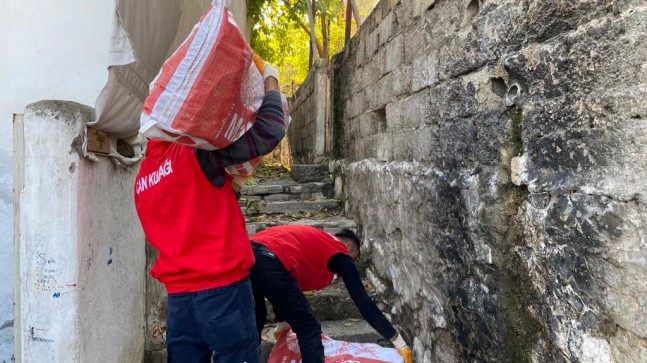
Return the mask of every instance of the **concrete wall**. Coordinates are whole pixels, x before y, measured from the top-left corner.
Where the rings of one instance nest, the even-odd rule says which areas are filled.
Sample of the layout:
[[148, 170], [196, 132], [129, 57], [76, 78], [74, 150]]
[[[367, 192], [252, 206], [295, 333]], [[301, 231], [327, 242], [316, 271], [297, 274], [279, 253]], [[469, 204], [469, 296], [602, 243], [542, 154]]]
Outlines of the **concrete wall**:
[[137, 169], [118, 167], [109, 159], [102, 158], [95, 163], [81, 157], [80, 150], [85, 124], [95, 117], [92, 108], [71, 102], [42, 101], [28, 106], [23, 117], [23, 124], [16, 127], [16, 148], [19, 158], [16, 164], [18, 265], [20, 292], [17, 301], [18, 324], [16, 358], [22, 362], [86, 362], [90, 361], [127, 362], [141, 361], [144, 349], [144, 321], [145, 259], [144, 238], [134, 208], [132, 188]]
[[344, 52], [334, 58], [332, 88], [335, 151], [343, 171], [346, 212], [360, 222], [363, 236], [374, 265], [368, 272], [376, 287], [388, 295], [384, 308], [413, 344], [418, 362], [647, 362], [647, 138], [647, 8], [644, 1], [411, 0], [382, 0]]
[[13, 283], [13, 267], [12, 157], [13, 152], [12, 137], [12, 121], [14, 113], [22, 113], [28, 104], [41, 99], [65, 99], [93, 105], [96, 97], [107, 80], [106, 70], [111, 13], [113, 0], [52, 2], [28, 0], [17, 2], [3, 2], [0, 8], [0, 22], [5, 30], [0, 33], [0, 84], [4, 85], [0, 89], [0, 264], [3, 268], [5, 277], [0, 282], [0, 362], [10, 362], [13, 350]]
[[[2, 2], [0, 14], [0, 21], [6, 31], [0, 32], [0, 82], [3, 86], [0, 90], [0, 266], [4, 267], [5, 278], [0, 281], [0, 362], [10, 362], [13, 355], [13, 327], [18, 325], [13, 316], [14, 262], [13, 233], [13, 178], [12, 163], [13, 149], [12, 132], [13, 114], [23, 113], [27, 105], [40, 99], [62, 99], [92, 105], [107, 80], [108, 45], [114, 0], [53, 2], [49, 3], [28, 0], [17, 2]], [[111, 308], [106, 305], [121, 306], [122, 295], [106, 296], [103, 291], [94, 291], [107, 299], [97, 306], [97, 301], [91, 301], [91, 310], [109, 313]], [[105, 178], [95, 182], [102, 185], [118, 177], [124, 177], [121, 171], [115, 171], [114, 175], [88, 175], [88, 181], [94, 186], [94, 178]], [[245, 2], [235, 1], [231, 8], [238, 19], [244, 19]], [[98, 205], [111, 206], [111, 199], [92, 201]], [[100, 193], [91, 189], [92, 195], [78, 198], [99, 198]], [[131, 187], [128, 183], [120, 185], [126, 188], [123, 195], [129, 196]], [[90, 319], [93, 325], [97, 319], [114, 319], [108, 315]], [[55, 309], [55, 305], [44, 305], [44, 309]], [[247, 22], [238, 21], [241, 27], [248, 26]], [[79, 303], [83, 305], [86, 301], [79, 297]], [[99, 329], [87, 333], [100, 334]], [[136, 276], [144, 274], [143, 267]], [[51, 297], [46, 297], [46, 301], [52, 301]], [[103, 165], [94, 168], [108, 168]], [[102, 163], [110, 164], [106, 159]], [[95, 348], [89, 346], [82, 349]], [[79, 161], [78, 165], [86, 163]]]
[[329, 125], [328, 69], [327, 62], [319, 60], [310, 71], [306, 79], [290, 101], [290, 106], [292, 121], [288, 131], [288, 138], [290, 146], [290, 150], [294, 164], [312, 164], [320, 162], [326, 158], [330, 149], [331, 141], [331, 129]]

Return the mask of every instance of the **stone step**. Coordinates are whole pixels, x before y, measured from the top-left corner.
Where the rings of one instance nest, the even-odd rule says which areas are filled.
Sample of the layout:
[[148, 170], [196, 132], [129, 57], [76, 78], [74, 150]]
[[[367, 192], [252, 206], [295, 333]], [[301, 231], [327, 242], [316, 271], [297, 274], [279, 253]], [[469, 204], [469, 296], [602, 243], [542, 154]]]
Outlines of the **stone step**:
[[[384, 346], [391, 346], [388, 342], [375, 331], [368, 323], [363, 320], [357, 319], [344, 319], [346, 320], [325, 321], [321, 321], [322, 333], [332, 339], [351, 342], [364, 343], [375, 343]], [[274, 324], [268, 324], [263, 330], [261, 338], [261, 362], [267, 362], [271, 351], [274, 346], [275, 341], [273, 336]]]
[[312, 294], [306, 297], [315, 314], [321, 321], [349, 319], [362, 319], [361, 315], [358, 309], [353, 302], [341, 278], [324, 289], [313, 292]]
[[266, 201], [260, 200], [247, 203], [243, 206], [240, 207], [244, 215], [249, 216], [263, 214], [286, 214], [310, 212], [321, 212], [338, 211], [340, 208], [340, 203], [338, 200], [330, 199], [316, 199], [312, 200], [299, 200], [277, 201]]
[[328, 181], [320, 182], [298, 183], [291, 179], [274, 179], [260, 184], [251, 186], [246, 184], [241, 190], [241, 201], [257, 200], [278, 201], [282, 200], [318, 198], [330, 198], [334, 196], [334, 187], [332, 182]]
[[296, 219], [294, 215], [269, 215], [247, 216], [246, 221], [247, 232], [250, 236], [265, 229], [273, 226], [291, 224], [296, 224], [307, 225], [318, 228], [330, 233], [334, 234], [343, 229], [349, 229], [356, 231], [357, 227], [357, 223], [351, 219], [336, 215], [330, 215], [326, 213], [318, 212], [320, 213], [309, 213], [304, 216], [295, 216], [300, 218]]
[[[332, 284], [321, 290], [306, 292], [306, 297], [314, 313], [320, 321], [352, 319], [361, 319], [362, 317], [358, 309], [353, 302], [342, 280], [340, 279]], [[272, 305], [266, 300], [266, 308], [268, 312], [267, 322], [274, 323], [275, 321]], [[366, 279], [363, 279], [363, 284], [370, 296], [375, 292], [373, 288]]]

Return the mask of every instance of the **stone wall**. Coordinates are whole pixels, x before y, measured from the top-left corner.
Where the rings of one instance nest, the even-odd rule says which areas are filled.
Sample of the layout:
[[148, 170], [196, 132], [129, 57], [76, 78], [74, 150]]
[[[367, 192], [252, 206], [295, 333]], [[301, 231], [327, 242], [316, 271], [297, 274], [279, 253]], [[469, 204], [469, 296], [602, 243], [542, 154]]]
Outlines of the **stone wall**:
[[312, 164], [321, 162], [325, 159], [330, 148], [330, 137], [328, 95], [328, 63], [320, 59], [311, 70], [308, 76], [290, 101], [290, 109], [292, 121], [288, 131], [289, 146], [293, 164]]
[[643, 0], [526, 1], [516, 0], [382, 0], [344, 51], [333, 59], [332, 96], [335, 155], [343, 169], [343, 191], [347, 213], [359, 221], [366, 248], [374, 263], [367, 274], [383, 295], [383, 307], [413, 345], [417, 362], [647, 362], [647, 66], [647, 6]]

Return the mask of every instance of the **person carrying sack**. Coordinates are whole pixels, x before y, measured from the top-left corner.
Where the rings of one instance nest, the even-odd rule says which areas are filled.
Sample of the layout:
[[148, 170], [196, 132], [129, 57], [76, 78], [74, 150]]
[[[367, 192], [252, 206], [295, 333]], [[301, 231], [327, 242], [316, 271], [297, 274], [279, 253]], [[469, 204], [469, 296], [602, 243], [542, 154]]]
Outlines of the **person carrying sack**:
[[254, 260], [245, 226], [245, 222], [231, 184], [232, 176], [224, 171], [227, 166], [239, 164], [271, 152], [285, 135], [286, 127], [276, 72], [271, 66], [263, 64], [263, 69], [258, 68], [264, 76], [265, 94], [254, 125], [244, 135], [224, 149], [207, 151], [168, 141], [150, 140], [134, 186], [135, 206], [148, 243], [157, 250], [158, 256], [150, 272], [152, 277], [164, 284], [168, 294], [168, 305], [166, 335], [168, 362], [195, 363], [225, 362], [236, 363], [258, 363], [259, 355], [254, 315], [254, 302], [248, 274]]

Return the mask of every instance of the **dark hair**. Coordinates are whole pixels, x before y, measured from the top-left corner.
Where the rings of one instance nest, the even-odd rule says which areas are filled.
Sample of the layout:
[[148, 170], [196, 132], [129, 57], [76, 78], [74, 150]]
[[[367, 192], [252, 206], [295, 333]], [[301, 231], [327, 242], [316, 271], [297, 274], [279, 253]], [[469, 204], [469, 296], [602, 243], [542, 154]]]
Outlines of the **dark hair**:
[[353, 242], [356, 246], [359, 252], [361, 244], [361, 240], [359, 238], [356, 233], [349, 229], [342, 229], [342, 230], [336, 233], [334, 235], [340, 239], [347, 239], [353, 241]]

